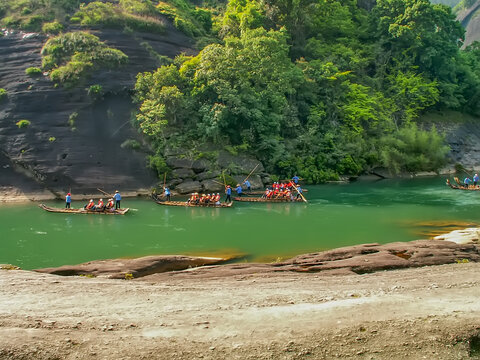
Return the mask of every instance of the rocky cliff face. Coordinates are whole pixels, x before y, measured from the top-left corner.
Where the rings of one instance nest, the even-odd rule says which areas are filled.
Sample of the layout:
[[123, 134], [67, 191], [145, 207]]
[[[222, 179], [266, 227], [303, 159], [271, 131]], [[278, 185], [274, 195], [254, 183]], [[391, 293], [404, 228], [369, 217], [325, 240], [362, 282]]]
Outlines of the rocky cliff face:
[[[41, 67], [40, 51], [46, 39], [43, 35], [18, 32], [6, 32], [0, 39], [0, 88], [7, 90], [8, 97], [0, 102], [0, 187], [15, 187], [27, 192], [45, 188], [55, 193], [61, 194], [70, 189], [76, 194], [94, 192], [97, 187], [108, 189], [120, 188], [125, 191], [151, 187], [157, 180], [155, 174], [145, 167], [145, 154], [120, 146], [128, 139], [142, 140], [131, 125], [131, 113], [134, 108], [131, 99], [131, 90], [134, 85], [137, 73], [152, 70], [159, 66], [157, 54], [172, 57], [181, 53], [194, 54], [193, 45], [189, 38], [170, 27], [164, 35], [143, 34], [139, 33], [125, 34], [117, 30], [90, 30], [109, 45], [122, 51], [129, 56], [129, 65], [113, 70], [96, 72], [81, 86], [71, 89], [54, 86], [47, 76], [31, 77], [24, 72], [29, 67]], [[95, 83], [101, 85], [105, 94], [102, 99], [93, 100], [87, 93], [87, 88]], [[30, 125], [21, 128], [15, 124], [22, 119], [30, 121]]]

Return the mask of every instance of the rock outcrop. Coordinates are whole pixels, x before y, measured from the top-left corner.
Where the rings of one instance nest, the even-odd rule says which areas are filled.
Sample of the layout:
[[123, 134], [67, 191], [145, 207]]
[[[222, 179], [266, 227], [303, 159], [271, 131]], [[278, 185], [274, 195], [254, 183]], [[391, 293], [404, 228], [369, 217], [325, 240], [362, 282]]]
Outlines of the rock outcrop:
[[207, 257], [196, 257], [173, 255], [171, 256], [149, 256], [133, 259], [123, 259], [103, 260], [93, 261], [77, 265], [67, 265], [56, 268], [46, 268], [34, 270], [38, 272], [67, 276], [82, 275], [96, 276], [111, 278], [137, 278], [156, 273], [183, 270], [198, 266], [217, 264], [227, 261], [227, 259]]
[[[124, 52], [129, 58], [128, 64], [118, 69], [97, 71], [82, 84], [72, 89], [66, 89], [51, 82], [47, 76], [29, 77], [24, 71], [29, 67], [41, 67], [41, 49], [47, 38], [43, 35], [12, 32], [0, 37], [0, 88], [7, 90], [7, 98], [0, 103], [0, 187], [17, 187], [26, 192], [38, 192], [38, 188], [47, 189], [58, 195], [70, 189], [74, 194], [95, 192], [97, 187], [109, 189], [119, 188], [125, 192], [132, 190], [149, 189], [157, 180], [155, 174], [146, 168], [145, 153], [122, 146], [127, 140], [143, 141], [131, 124], [131, 112], [135, 109], [130, 96], [138, 73], [156, 69], [160, 64], [155, 53], [172, 58], [181, 53], [194, 54], [191, 40], [170, 25], [164, 35], [158, 35], [138, 33], [126, 34], [116, 30], [89, 30], [107, 44]], [[100, 99], [93, 99], [88, 96], [86, 88], [95, 84], [102, 85], [104, 96]], [[22, 119], [31, 121], [29, 126], [20, 128], [15, 124]]]
[[[401, 242], [386, 244], [366, 244], [340, 248], [322, 252], [301, 255], [282, 262], [264, 264], [256, 263], [237, 263], [218, 266], [206, 266], [227, 261], [227, 259], [213, 258], [199, 258], [180, 256], [152, 256], [128, 260], [122, 259], [94, 261], [74, 266], [64, 266], [57, 268], [40, 269], [35, 271], [61, 275], [84, 275], [105, 276], [119, 278], [125, 278], [125, 274], [132, 274], [133, 278], [141, 277], [145, 279], [156, 280], [151, 277], [164, 276], [178, 276], [212, 277], [279, 272], [294, 272], [323, 273], [329, 275], [351, 273], [362, 274], [385, 270], [454, 263], [473, 262], [480, 262], [480, 246], [473, 244], [458, 244], [449, 241], [431, 240], [419, 240], [410, 242]], [[173, 271], [195, 267], [190, 271]]]

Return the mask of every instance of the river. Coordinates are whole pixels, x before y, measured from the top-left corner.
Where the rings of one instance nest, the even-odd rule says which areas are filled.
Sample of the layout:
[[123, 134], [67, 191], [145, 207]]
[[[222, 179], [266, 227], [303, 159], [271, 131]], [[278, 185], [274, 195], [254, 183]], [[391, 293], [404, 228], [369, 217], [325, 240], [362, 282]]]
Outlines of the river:
[[[48, 213], [33, 204], [0, 205], [0, 263], [7, 263], [30, 269], [82, 263], [90, 260], [165, 254], [206, 255], [213, 256], [242, 255], [241, 261], [273, 261], [304, 253], [363, 243], [405, 241], [426, 238], [438, 233], [447, 232], [456, 227], [466, 227], [476, 223], [480, 209], [479, 192], [456, 191], [445, 186], [445, 177], [372, 181], [359, 181], [348, 184], [331, 184], [306, 187], [308, 204], [302, 203], [235, 203], [232, 208], [218, 209], [172, 207], [160, 206], [147, 199], [124, 199], [121, 204], [132, 209], [124, 216], [83, 215]], [[49, 201], [47, 205], [63, 207], [63, 202]], [[84, 202], [74, 202], [72, 207], [81, 207]]]

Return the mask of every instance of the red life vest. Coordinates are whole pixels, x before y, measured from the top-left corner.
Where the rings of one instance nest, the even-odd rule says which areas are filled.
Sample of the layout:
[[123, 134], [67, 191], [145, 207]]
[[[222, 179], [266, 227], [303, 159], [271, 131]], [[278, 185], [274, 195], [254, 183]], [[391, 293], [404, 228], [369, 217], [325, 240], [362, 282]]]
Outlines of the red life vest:
[[92, 209], [94, 207], [94, 203], [93, 202], [89, 202], [89, 203], [86, 208], [87, 209]]

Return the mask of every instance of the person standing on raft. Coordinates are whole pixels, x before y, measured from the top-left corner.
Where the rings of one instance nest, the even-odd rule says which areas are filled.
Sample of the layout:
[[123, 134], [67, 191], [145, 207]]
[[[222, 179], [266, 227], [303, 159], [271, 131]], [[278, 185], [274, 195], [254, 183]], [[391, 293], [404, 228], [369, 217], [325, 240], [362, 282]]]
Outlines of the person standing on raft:
[[65, 203], [66, 201], [65, 208], [68, 209], [66, 208], [70, 209], [71, 207], [71, 193], [67, 193], [66, 197], [65, 198]]
[[227, 185], [225, 190], [226, 196], [225, 203], [233, 201], [231, 199], [231, 194], [232, 190], [230, 186], [231, 185]]
[[113, 198], [115, 201], [115, 209], [120, 209], [121, 196], [118, 190], [116, 190], [114, 195]]
[[237, 186], [235, 190], [236, 190], [238, 196], [241, 197], [243, 196], [242, 191], [243, 191], [241, 185], [239, 184], [237, 184]]
[[170, 201], [171, 195], [171, 193], [168, 187], [165, 187], [164, 190], [164, 195], [166, 199], [166, 201]]

